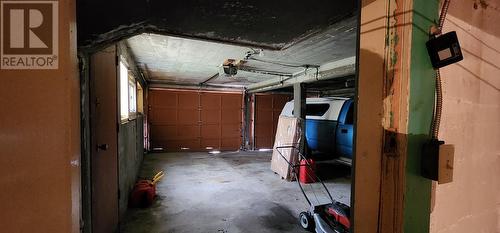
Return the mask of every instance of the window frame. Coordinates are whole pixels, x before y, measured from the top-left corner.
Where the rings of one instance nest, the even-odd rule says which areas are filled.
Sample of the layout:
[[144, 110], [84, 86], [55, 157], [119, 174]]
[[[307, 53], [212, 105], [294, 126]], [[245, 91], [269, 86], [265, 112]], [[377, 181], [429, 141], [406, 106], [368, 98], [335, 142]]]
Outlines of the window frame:
[[[126, 61], [122, 57], [119, 62], [119, 88], [120, 104], [119, 102], [120, 110], [120, 117], [121, 123], [123, 123], [136, 119], [137, 115], [138, 106], [137, 95], [137, 81], [130, 69]], [[132, 108], [131, 101], [135, 101], [135, 105], [133, 109]]]

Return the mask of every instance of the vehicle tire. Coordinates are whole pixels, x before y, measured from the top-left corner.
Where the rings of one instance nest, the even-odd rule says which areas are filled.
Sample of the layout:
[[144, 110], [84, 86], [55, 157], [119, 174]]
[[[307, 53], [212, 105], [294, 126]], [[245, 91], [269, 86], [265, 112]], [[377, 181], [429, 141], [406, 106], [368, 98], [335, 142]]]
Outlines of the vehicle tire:
[[299, 215], [299, 221], [301, 226], [305, 229], [312, 232], [314, 229], [314, 220], [310, 213], [306, 212], [301, 212]]

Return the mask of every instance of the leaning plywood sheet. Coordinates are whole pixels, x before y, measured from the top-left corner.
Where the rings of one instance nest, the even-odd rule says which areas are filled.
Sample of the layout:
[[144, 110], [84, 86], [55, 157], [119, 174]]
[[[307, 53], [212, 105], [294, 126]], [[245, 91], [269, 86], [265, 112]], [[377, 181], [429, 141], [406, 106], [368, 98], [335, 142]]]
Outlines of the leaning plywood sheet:
[[287, 180], [291, 180], [294, 178], [292, 174], [292, 169], [289, 165], [289, 163], [294, 165], [298, 163], [298, 150], [289, 148], [279, 149], [276, 147], [285, 146], [299, 145], [301, 136], [301, 132], [300, 127], [301, 121], [299, 118], [283, 116], [280, 116], [279, 118], [275, 140], [273, 153], [271, 163], [271, 169], [283, 178]]

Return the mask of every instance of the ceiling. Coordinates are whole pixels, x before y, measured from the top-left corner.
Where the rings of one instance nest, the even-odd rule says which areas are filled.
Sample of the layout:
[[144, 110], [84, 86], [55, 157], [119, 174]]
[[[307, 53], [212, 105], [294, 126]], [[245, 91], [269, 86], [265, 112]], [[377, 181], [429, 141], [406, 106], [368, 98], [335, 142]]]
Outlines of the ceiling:
[[[152, 83], [159, 83], [181, 85], [193, 85], [206, 84], [232, 87], [241, 86], [256, 88], [267, 83], [280, 83], [283, 77], [303, 77], [312, 72], [316, 72], [316, 78], [332, 70], [328, 76], [335, 72], [341, 73], [336, 65], [327, 65], [328, 69], [315, 68], [336, 61], [345, 65], [344, 59], [349, 58], [351, 68], [355, 55], [358, 0], [316, 0], [300, 1], [278, 0], [191, 0], [175, 1], [153, 0], [77, 0], [78, 41], [80, 50], [91, 52], [108, 45], [125, 39], [138, 65]], [[221, 64], [227, 59], [244, 60], [236, 76], [228, 77], [221, 72]], [[245, 55], [250, 51], [253, 55], [245, 59]]]
[[190, 0], [176, 1], [154, 0], [77, 0], [78, 41], [80, 48], [87, 48], [118, 41], [125, 38], [143, 33], [154, 33], [181, 36], [269, 49], [279, 50], [290, 46], [314, 33], [355, 14], [358, 0], [316, 0], [300, 1], [278, 0]]
[[[245, 86], [281, 76], [292, 77], [307, 72], [316, 72], [316, 67], [346, 58], [355, 56], [356, 50], [356, 35], [357, 17], [349, 17], [329, 25], [280, 50], [261, 48], [255, 46], [196, 39], [147, 33], [137, 35], [126, 40], [129, 48], [134, 56], [138, 66], [143, 71], [150, 82], [157, 83], [180, 85], [193, 85], [206, 84], [232, 87], [239, 86]], [[234, 59], [244, 61], [237, 74], [233, 76], [225, 75], [221, 66], [225, 59]], [[245, 59], [247, 53], [253, 54]]]

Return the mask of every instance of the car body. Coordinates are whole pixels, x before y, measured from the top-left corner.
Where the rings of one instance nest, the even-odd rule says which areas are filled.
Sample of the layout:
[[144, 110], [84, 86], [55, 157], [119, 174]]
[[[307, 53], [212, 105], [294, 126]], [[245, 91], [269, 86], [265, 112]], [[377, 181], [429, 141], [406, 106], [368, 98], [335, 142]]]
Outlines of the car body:
[[[354, 107], [354, 101], [348, 98], [329, 97], [325, 98], [306, 98], [306, 137], [307, 147], [310, 153], [315, 157], [325, 159], [338, 159], [339, 161], [350, 165], [352, 160], [353, 150], [352, 151], [353, 143]], [[294, 101], [293, 100], [285, 104], [281, 114], [285, 116], [293, 116]]]

